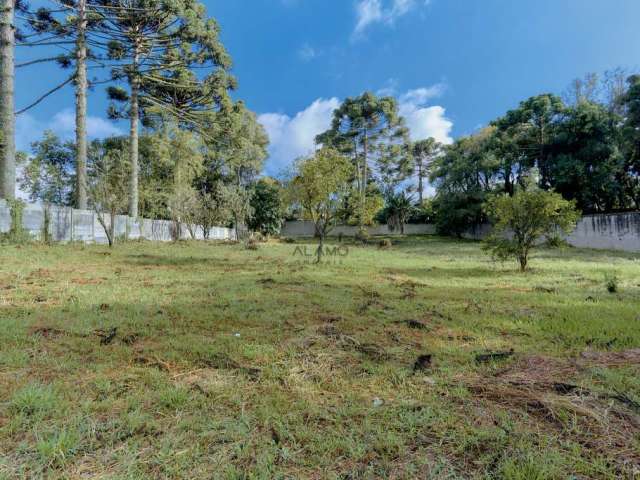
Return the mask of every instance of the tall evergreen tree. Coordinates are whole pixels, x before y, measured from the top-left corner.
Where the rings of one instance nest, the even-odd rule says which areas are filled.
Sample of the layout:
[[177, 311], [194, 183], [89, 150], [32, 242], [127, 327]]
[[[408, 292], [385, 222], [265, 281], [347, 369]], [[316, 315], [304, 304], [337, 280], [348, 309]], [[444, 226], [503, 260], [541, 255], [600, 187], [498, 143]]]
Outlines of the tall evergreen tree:
[[357, 189], [360, 196], [360, 208], [363, 213], [366, 209], [367, 188], [374, 169], [390, 171], [406, 158], [407, 149], [402, 147], [408, 145], [408, 131], [405, 126], [403, 118], [399, 115], [397, 101], [392, 97], [379, 98], [372, 93], [366, 92], [359, 97], [347, 98], [339, 108], [334, 111], [331, 128], [317, 137], [316, 142], [326, 147], [331, 147], [352, 158], [355, 168]]

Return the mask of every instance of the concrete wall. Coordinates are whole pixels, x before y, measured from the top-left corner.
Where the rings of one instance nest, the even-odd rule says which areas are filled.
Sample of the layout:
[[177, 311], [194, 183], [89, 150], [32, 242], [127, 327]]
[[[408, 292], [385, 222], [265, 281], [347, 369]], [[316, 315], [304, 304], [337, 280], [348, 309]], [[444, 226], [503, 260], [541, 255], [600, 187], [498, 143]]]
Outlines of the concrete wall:
[[[583, 248], [618, 250], [630, 252], [640, 252], [640, 212], [588, 215], [583, 216], [572, 233], [565, 238], [570, 245]], [[314, 233], [314, 226], [312, 222], [286, 222], [282, 232], [282, 236], [297, 237], [312, 237]], [[406, 225], [404, 234], [435, 234], [435, 226], [427, 224]], [[491, 231], [491, 225], [482, 225], [465, 235], [466, 238], [480, 240], [486, 237]], [[346, 236], [354, 236], [358, 227], [338, 226], [330, 233], [334, 237], [341, 233]], [[370, 235], [398, 235], [398, 231], [390, 232], [386, 225], [368, 228]]]
[[[107, 236], [95, 212], [86, 210], [77, 210], [73, 208], [49, 206], [50, 218], [49, 233], [54, 241], [65, 242], [76, 241], [88, 243], [107, 243]], [[172, 222], [164, 220], [134, 219], [130, 217], [120, 215], [116, 217], [115, 236], [121, 238], [125, 236], [130, 239], [138, 239], [142, 238], [155, 241], [171, 241]], [[36, 239], [42, 238], [45, 214], [43, 205], [27, 204], [23, 214], [23, 227]], [[10, 210], [6, 202], [0, 198], [0, 233], [9, 231], [11, 222]], [[235, 238], [233, 229], [217, 227], [210, 232], [210, 239], [226, 240]], [[192, 238], [184, 224], [182, 230], [182, 238]], [[197, 239], [203, 239], [202, 229], [198, 227], [195, 232]], [[107, 214], [106, 218], [108, 223], [110, 218]]]
[[632, 252], [640, 252], [640, 212], [629, 212], [629, 213], [586, 215], [580, 221], [573, 233], [565, 238], [572, 245], [578, 247], [620, 250]]
[[[293, 221], [286, 222], [280, 234], [286, 237], [313, 237], [315, 232], [315, 227], [313, 222], [305, 221]], [[435, 226], [428, 224], [406, 224], [404, 233], [408, 235], [427, 234], [435, 234]], [[367, 229], [370, 235], [374, 236], [379, 235], [400, 235], [400, 230], [390, 231], [387, 225], [377, 225], [379, 226], [368, 227]], [[358, 232], [358, 227], [352, 226], [343, 226], [336, 226], [329, 234], [331, 236], [338, 236], [341, 234], [345, 236], [353, 236]]]

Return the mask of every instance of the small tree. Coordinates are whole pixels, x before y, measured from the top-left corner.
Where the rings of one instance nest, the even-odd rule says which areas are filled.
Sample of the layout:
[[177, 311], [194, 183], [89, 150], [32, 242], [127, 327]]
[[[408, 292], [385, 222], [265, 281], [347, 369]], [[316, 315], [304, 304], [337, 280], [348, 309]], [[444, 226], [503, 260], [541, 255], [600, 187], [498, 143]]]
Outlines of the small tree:
[[197, 194], [193, 188], [189, 186], [178, 186], [169, 197], [168, 207], [174, 227], [172, 233], [174, 242], [180, 240], [182, 236], [182, 225], [184, 223], [192, 239], [196, 239], [197, 213], [199, 206], [199, 200]]
[[253, 209], [250, 203], [251, 195], [251, 191], [241, 186], [231, 185], [227, 185], [222, 188], [224, 201], [233, 219], [236, 241], [239, 241], [241, 237], [241, 233], [246, 223], [253, 215]]
[[128, 165], [122, 151], [114, 150], [95, 160], [90, 177], [89, 196], [92, 207], [96, 213], [98, 220], [106, 234], [109, 247], [113, 247], [115, 240], [115, 234], [116, 216], [124, 212], [128, 204], [128, 185], [127, 181], [128, 171]]
[[404, 235], [404, 228], [415, 210], [411, 197], [404, 192], [401, 192], [396, 194], [390, 194], [387, 199], [387, 204], [385, 209], [386, 213], [386, 220], [391, 230], [399, 229], [401, 234]]
[[253, 192], [250, 203], [254, 213], [248, 224], [249, 228], [254, 231], [257, 231], [266, 236], [273, 235], [277, 235], [281, 230], [283, 218], [283, 209], [280, 188], [276, 181], [271, 179], [262, 179], [257, 182]]
[[332, 149], [325, 148], [318, 152], [312, 157], [301, 160], [296, 167], [296, 175], [291, 182], [290, 187], [292, 200], [300, 204], [304, 211], [305, 216], [314, 222], [320, 241], [317, 253], [317, 263], [321, 261], [324, 243], [326, 237], [334, 227], [339, 216], [339, 209], [349, 192], [349, 182], [353, 175], [352, 166], [348, 159]]
[[544, 191], [531, 184], [525, 189], [520, 189], [511, 197], [506, 194], [491, 196], [485, 205], [485, 211], [494, 224], [494, 229], [491, 236], [485, 242], [486, 248], [497, 258], [503, 260], [514, 258], [519, 262], [521, 271], [527, 270], [530, 251], [546, 236], [551, 236], [559, 232], [568, 233], [574, 228], [580, 215], [575, 206], [575, 202], [564, 200], [560, 194], [550, 191]]

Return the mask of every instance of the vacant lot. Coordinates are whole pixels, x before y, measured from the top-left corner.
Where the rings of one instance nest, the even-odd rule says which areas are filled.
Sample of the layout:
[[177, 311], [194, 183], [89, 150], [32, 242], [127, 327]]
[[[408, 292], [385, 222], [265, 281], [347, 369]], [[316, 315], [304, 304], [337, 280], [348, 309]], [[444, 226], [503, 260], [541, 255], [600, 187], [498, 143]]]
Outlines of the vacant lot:
[[[640, 349], [640, 298], [640, 262], [633, 255], [582, 250], [544, 250], [533, 256], [531, 273], [519, 274], [515, 264], [493, 264], [476, 243], [410, 237], [387, 249], [352, 245], [326, 265], [306, 264], [302, 245], [271, 243], [253, 251], [238, 245], [191, 243], [172, 245], [129, 243], [110, 251], [102, 246], [4, 247], [0, 250], [0, 478], [248, 478], [494, 478], [517, 479], [578, 478], [632, 478], [640, 463]], [[618, 288], [608, 292], [605, 277]]]

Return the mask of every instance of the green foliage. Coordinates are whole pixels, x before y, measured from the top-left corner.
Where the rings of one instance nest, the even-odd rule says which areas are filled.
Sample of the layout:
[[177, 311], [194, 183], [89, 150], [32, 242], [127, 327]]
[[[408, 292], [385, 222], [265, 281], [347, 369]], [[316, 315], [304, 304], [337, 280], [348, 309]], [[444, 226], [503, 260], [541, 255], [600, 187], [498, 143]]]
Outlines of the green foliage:
[[465, 233], [470, 231], [483, 223], [486, 218], [483, 209], [483, 203], [486, 198], [486, 194], [482, 191], [472, 191], [470, 192], [456, 192], [446, 193], [442, 192], [437, 195], [433, 202], [433, 206], [436, 228], [439, 234], [461, 237]]
[[378, 171], [381, 176], [376, 180], [387, 185], [393, 185], [405, 178], [410, 167], [410, 155], [408, 132], [403, 119], [399, 114], [397, 101], [392, 97], [378, 97], [370, 92], [365, 92], [361, 96], [348, 98], [334, 112], [331, 128], [317, 137], [316, 142], [321, 145], [332, 148], [351, 159], [353, 167], [352, 181], [357, 192], [357, 202], [349, 202], [354, 211], [360, 225], [366, 224], [366, 218], [375, 218], [375, 213], [367, 205], [371, 198], [368, 192], [370, 182], [374, 179], [373, 172]]
[[399, 230], [401, 234], [404, 234], [404, 228], [416, 211], [416, 209], [411, 198], [405, 191], [396, 193], [392, 192], [386, 197], [386, 206], [379, 216], [389, 227], [391, 231]]
[[282, 199], [282, 193], [279, 185], [274, 180], [265, 178], [258, 181], [253, 190], [250, 204], [254, 213], [248, 223], [249, 228], [266, 236], [270, 236], [277, 235], [280, 231], [282, 226], [284, 209]]
[[22, 162], [23, 166], [19, 180], [20, 189], [27, 193], [31, 202], [42, 202], [65, 206], [73, 205], [75, 194], [75, 145], [71, 142], [63, 142], [52, 131], [45, 131], [42, 139], [32, 143], [32, 155], [28, 157], [23, 156]]
[[553, 235], [559, 232], [570, 233], [580, 216], [574, 202], [564, 200], [560, 194], [542, 190], [532, 185], [525, 189], [519, 189], [512, 197], [505, 194], [492, 196], [487, 200], [485, 208], [490, 220], [494, 223], [492, 235], [486, 240], [485, 246], [495, 258], [502, 260], [513, 258], [517, 260], [522, 271], [527, 270], [530, 251], [547, 236]]
[[617, 293], [619, 280], [617, 274], [614, 272], [607, 272], [604, 277], [606, 290], [610, 293]]
[[0, 234], [0, 241], [18, 245], [27, 243], [32, 240], [31, 236], [27, 230], [23, 227], [23, 216], [26, 205], [23, 200], [17, 199], [6, 201], [10, 212], [10, 228], [8, 232]]
[[328, 148], [323, 148], [313, 156], [301, 160], [297, 163], [295, 176], [288, 185], [288, 197], [294, 202], [301, 205], [306, 218], [314, 222], [317, 232], [320, 237], [320, 246], [317, 250], [319, 263], [322, 252], [322, 244], [325, 238], [335, 226], [339, 217], [339, 211], [349, 193], [349, 183], [353, 170], [349, 160], [335, 150]]

